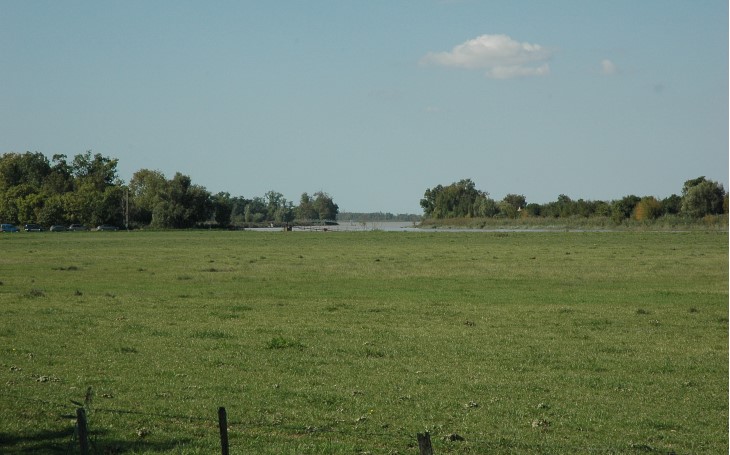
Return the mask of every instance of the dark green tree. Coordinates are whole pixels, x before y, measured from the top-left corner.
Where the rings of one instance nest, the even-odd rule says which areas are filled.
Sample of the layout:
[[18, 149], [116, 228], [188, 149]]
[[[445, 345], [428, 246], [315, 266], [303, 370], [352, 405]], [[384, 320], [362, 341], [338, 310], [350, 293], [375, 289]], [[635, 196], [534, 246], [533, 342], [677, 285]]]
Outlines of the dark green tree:
[[246, 206], [245, 211], [245, 221], [248, 223], [258, 223], [267, 220], [268, 212], [266, 203], [264, 199], [260, 197], [253, 197]]
[[50, 169], [50, 173], [46, 177], [43, 184], [43, 193], [49, 196], [60, 194], [62, 194], [73, 191], [74, 185], [74, 180], [71, 169], [66, 160], [67, 159], [66, 155], [58, 154], [54, 154], [52, 160], [53, 164]]
[[525, 196], [521, 195], [513, 194], [507, 194], [499, 204], [500, 212], [509, 218], [517, 218], [519, 214], [522, 209], [526, 205], [526, 201]]
[[436, 201], [439, 195], [443, 191], [444, 187], [440, 184], [432, 189], [427, 188], [424, 194], [424, 198], [420, 200], [420, 205], [424, 212], [424, 217], [435, 217], [434, 215], [436, 208]]
[[681, 212], [693, 218], [700, 218], [709, 215], [714, 215], [723, 213], [723, 204], [725, 196], [725, 191], [722, 185], [716, 182], [708, 180], [703, 176], [685, 182], [682, 192], [682, 197]]
[[635, 207], [641, 199], [634, 195], [628, 195], [619, 200], [613, 201], [611, 211], [611, 219], [617, 224], [621, 224], [625, 220], [631, 218]]
[[438, 219], [443, 218], [482, 216], [481, 213], [485, 213], [490, 211], [489, 204], [484, 201], [488, 198], [488, 194], [482, 191], [476, 189], [473, 181], [469, 179], [464, 179], [444, 187], [439, 185], [431, 189], [426, 190], [420, 204], [424, 211], [424, 216]]
[[314, 220], [319, 219], [319, 215], [318, 211], [314, 208], [314, 199], [305, 192], [301, 196], [299, 205], [295, 209], [295, 214], [298, 219], [303, 220]]
[[661, 204], [663, 213], [670, 215], [675, 215], [679, 214], [681, 210], [682, 198], [676, 194], [672, 194], [672, 195], [668, 197], [661, 200]]
[[338, 205], [334, 203], [332, 198], [325, 192], [320, 191], [313, 194], [315, 195], [312, 203], [313, 209], [317, 212], [319, 220], [328, 220], [332, 221], [336, 220], [339, 209]]
[[161, 201], [157, 203], [153, 211], [151, 225], [155, 227], [170, 228], [189, 228], [208, 220], [212, 214], [212, 206], [210, 193], [204, 187], [192, 184], [191, 177], [177, 172], [173, 178], [168, 182]]
[[118, 160], [102, 156], [101, 154], [97, 153], [92, 156], [91, 151], [88, 151], [84, 154], [80, 154], [75, 156], [71, 165], [71, 171], [76, 181], [76, 185], [89, 185], [102, 192], [106, 187], [121, 183], [117, 181], [117, 168]]
[[148, 225], [152, 223], [152, 218], [156, 205], [162, 201], [167, 189], [168, 182], [163, 174], [159, 171], [146, 169], [142, 169], [134, 173], [129, 184], [129, 196], [131, 201], [130, 214], [133, 221], [144, 225]]
[[210, 194], [204, 187], [193, 184], [191, 178], [178, 172], [172, 179], [167, 180], [161, 172], [142, 169], [134, 174], [129, 185], [130, 197], [132, 201], [133, 221], [159, 228], [189, 228], [209, 220], [214, 213], [214, 205]]
[[36, 152], [34, 153], [28, 152], [21, 154], [14, 153], [4, 154], [0, 159], [0, 189], [5, 189], [20, 185], [27, 185], [33, 188], [34, 192], [38, 192], [43, 185], [47, 176], [52, 171], [48, 160], [43, 154]]
[[216, 223], [220, 226], [225, 227], [230, 225], [231, 221], [234, 203], [228, 192], [220, 192], [212, 197], [212, 207]]

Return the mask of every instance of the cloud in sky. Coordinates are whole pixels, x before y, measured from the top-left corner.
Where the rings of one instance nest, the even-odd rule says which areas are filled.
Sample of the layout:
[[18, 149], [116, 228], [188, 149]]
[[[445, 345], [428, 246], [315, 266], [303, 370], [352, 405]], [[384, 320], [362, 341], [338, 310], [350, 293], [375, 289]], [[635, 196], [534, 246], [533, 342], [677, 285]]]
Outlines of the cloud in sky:
[[601, 70], [603, 74], [608, 75], [612, 75], [617, 74], [618, 70], [616, 66], [612, 61], [608, 59], [605, 59], [601, 61]]
[[486, 69], [486, 76], [495, 79], [505, 79], [528, 76], [543, 76], [550, 73], [548, 62], [552, 56], [552, 51], [538, 44], [521, 43], [506, 35], [488, 35], [484, 34], [456, 46], [449, 52], [430, 52], [420, 59], [420, 63], [424, 65], [444, 66], [471, 69]]

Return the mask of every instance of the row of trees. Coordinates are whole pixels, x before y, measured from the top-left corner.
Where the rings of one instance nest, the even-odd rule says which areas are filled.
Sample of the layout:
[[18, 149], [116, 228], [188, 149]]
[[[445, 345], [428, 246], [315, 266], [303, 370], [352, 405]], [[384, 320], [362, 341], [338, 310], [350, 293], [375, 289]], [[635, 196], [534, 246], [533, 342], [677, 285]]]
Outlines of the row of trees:
[[297, 206], [276, 191], [269, 191], [262, 197], [245, 198], [241, 196], [232, 197], [228, 192], [212, 194], [204, 187], [193, 183], [190, 177], [177, 172], [170, 180], [159, 171], [146, 169], [138, 170], [127, 185], [117, 175], [118, 160], [88, 151], [69, 160], [66, 155], [53, 155], [51, 160], [41, 153], [6, 153], [0, 157], [0, 222], [17, 224], [35, 223], [44, 225], [80, 223], [90, 225], [106, 224], [142, 226], [161, 228], [187, 228], [206, 223], [215, 223], [222, 226], [264, 223], [287, 223], [296, 221], [336, 220], [339, 208], [328, 194], [320, 191], [310, 195], [303, 193]]
[[[245, 198], [224, 192], [212, 194], [202, 186], [193, 184], [190, 177], [177, 172], [170, 180], [157, 170], [141, 169], [134, 174], [129, 184], [125, 184], [117, 175], [118, 160], [87, 151], [70, 159], [65, 155], [53, 155], [51, 160], [41, 153], [6, 153], [0, 157], [0, 221], [17, 224], [36, 223], [44, 225], [80, 223], [90, 225], [109, 224], [169, 228], [187, 228], [206, 223], [214, 223], [220, 226], [326, 220], [337, 220], [339, 209], [327, 192], [302, 193], [298, 206], [276, 191], [269, 191], [262, 197]], [[673, 195], [660, 200], [650, 196], [640, 197], [632, 195], [611, 202], [576, 200], [561, 194], [556, 201], [545, 204], [528, 203], [523, 195], [509, 194], [499, 201], [490, 198], [488, 193], [477, 189], [473, 181], [466, 179], [444, 186], [440, 185], [426, 190], [420, 202], [425, 217], [435, 219], [489, 217], [608, 217], [619, 223], [631, 218], [642, 221], [672, 215], [694, 218], [728, 213], [728, 196], [722, 185], [704, 177], [685, 181], [681, 196]]]
[[704, 177], [699, 177], [685, 182], [680, 196], [675, 194], [660, 200], [652, 196], [641, 197], [630, 195], [610, 202], [598, 201], [574, 200], [565, 195], [560, 195], [556, 201], [545, 204], [527, 203], [524, 195], [508, 194], [500, 202], [489, 198], [489, 193], [476, 189], [474, 182], [468, 178], [445, 186], [439, 185], [425, 190], [424, 197], [420, 202], [425, 217], [435, 219], [486, 217], [503, 217], [507, 218], [530, 217], [558, 218], [563, 217], [608, 217], [618, 224], [631, 218], [641, 221], [653, 220], [666, 215], [675, 215], [693, 218], [701, 218], [708, 215], [718, 215], [728, 212], [728, 196], [722, 185]]

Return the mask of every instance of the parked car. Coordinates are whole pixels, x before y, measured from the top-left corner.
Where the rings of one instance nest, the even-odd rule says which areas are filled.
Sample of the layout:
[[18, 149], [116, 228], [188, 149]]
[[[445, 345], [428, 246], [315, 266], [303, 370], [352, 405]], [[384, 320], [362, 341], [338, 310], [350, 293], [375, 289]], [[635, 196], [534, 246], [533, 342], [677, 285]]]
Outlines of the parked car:
[[67, 230], [65, 225], [52, 225], [49, 229], [49, 231], [54, 232], [62, 232]]
[[86, 226], [81, 224], [71, 224], [68, 228], [67, 230], [72, 231], [87, 231], [90, 229]]
[[25, 224], [23, 229], [27, 232], [39, 232], [43, 231], [43, 227], [41, 225], [35, 224]]
[[0, 224], [0, 232], [9, 232], [11, 233], [15, 232], [19, 232], [18, 228], [12, 224]]
[[95, 229], [98, 231], [118, 231], [119, 228], [117, 226], [109, 225], [104, 224], [106, 225], [100, 225]]

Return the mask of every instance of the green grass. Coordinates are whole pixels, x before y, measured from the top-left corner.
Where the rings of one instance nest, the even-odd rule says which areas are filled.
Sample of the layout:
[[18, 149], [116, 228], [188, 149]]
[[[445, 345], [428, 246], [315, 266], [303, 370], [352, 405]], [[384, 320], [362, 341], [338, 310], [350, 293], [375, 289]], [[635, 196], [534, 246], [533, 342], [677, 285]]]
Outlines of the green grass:
[[[214, 453], [218, 450], [217, 407], [227, 407], [231, 453], [305, 454], [310, 453], [417, 453], [416, 433], [430, 430], [436, 453], [728, 453], [728, 234], [715, 232], [472, 233], [456, 232], [282, 233], [196, 231], [2, 235], [0, 239], [0, 453], [69, 453], [73, 440], [75, 410], [91, 386], [95, 396], [87, 406], [95, 453]], [[445, 438], [456, 432], [464, 441]]]

